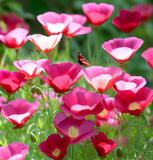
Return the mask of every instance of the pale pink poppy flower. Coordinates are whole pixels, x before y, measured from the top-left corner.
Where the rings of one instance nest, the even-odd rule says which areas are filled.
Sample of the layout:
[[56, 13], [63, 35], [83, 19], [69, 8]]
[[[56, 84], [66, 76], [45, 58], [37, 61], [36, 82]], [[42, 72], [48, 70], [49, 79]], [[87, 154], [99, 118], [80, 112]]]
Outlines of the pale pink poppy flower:
[[105, 42], [102, 44], [102, 48], [114, 59], [119, 62], [123, 62], [128, 61], [141, 46], [143, 44], [143, 40], [140, 39], [135, 37], [130, 37], [128, 38], [123, 39], [121, 38], [116, 38], [112, 40], [107, 41], [109, 42]]
[[152, 7], [153, 6], [146, 3], [140, 3], [142, 4], [138, 4], [132, 7], [133, 12], [134, 11], [138, 11], [141, 15], [141, 20], [144, 21], [148, 20], [152, 15], [152, 10], [153, 12]]
[[120, 75], [122, 72], [122, 70], [120, 68], [111, 66], [112, 67], [105, 68], [101, 66], [91, 66], [93, 67], [89, 67], [84, 70], [84, 76], [85, 80], [89, 83], [91, 87], [97, 91], [102, 92], [103, 92], [111, 88], [115, 83], [118, 79]]
[[5, 35], [0, 35], [0, 41], [2, 41], [8, 48], [12, 48], [17, 49], [23, 46], [27, 41], [27, 36], [29, 31], [27, 29], [21, 28], [17, 28], [13, 30], [12, 30]]
[[62, 34], [47, 36], [39, 34], [35, 34], [33, 35], [29, 35], [28, 38], [39, 50], [45, 53], [52, 52], [50, 51], [54, 50], [59, 43], [62, 37]]
[[132, 90], [130, 90], [118, 91], [117, 95], [115, 97], [115, 104], [117, 111], [121, 112], [122, 113], [128, 113], [132, 115], [139, 115], [151, 102], [153, 98], [153, 90], [149, 88], [145, 87], [144, 87], [140, 89], [136, 92], [135, 92]]
[[69, 24], [72, 20], [72, 17], [68, 15], [64, 14], [60, 14], [53, 12], [44, 12], [46, 13], [37, 16], [38, 21], [40, 22], [45, 30], [49, 35], [53, 35], [57, 34], [62, 33], [65, 31]]
[[3, 106], [2, 110], [1, 111], [1, 116], [6, 119], [17, 126], [14, 127], [14, 129], [22, 127], [25, 123], [34, 113], [38, 108], [38, 103], [30, 103], [26, 100], [22, 99], [16, 99], [12, 101], [11, 101]]
[[77, 120], [70, 116], [69, 118], [65, 113], [61, 112], [61, 113], [56, 114], [54, 118], [53, 122], [56, 128], [60, 134], [68, 136], [71, 140], [71, 144], [75, 144], [87, 139], [88, 138], [94, 134], [94, 133], [98, 131], [98, 129], [93, 129], [94, 125], [94, 121], [82, 119], [81, 120]]
[[47, 76], [42, 76], [42, 79], [57, 92], [59, 93], [63, 92], [68, 91], [70, 87], [76, 83], [81, 77], [83, 74], [83, 68], [77, 64], [72, 63], [68, 62], [63, 62], [59, 63], [56, 63], [48, 65], [45, 69], [45, 71], [50, 78], [45, 77]]
[[152, 70], [153, 68], [153, 47], [151, 47], [149, 48], [142, 53], [141, 55], [146, 61], [151, 68]]
[[16, 61], [13, 63], [14, 65], [20, 72], [25, 74], [25, 79], [29, 80], [29, 79], [40, 76], [43, 72], [46, 66], [50, 64], [51, 62], [51, 60], [43, 59], [41, 59], [37, 61], [26, 60]]
[[97, 4], [97, 3], [92, 2], [90, 3], [86, 3], [82, 5], [82, 7], [83, 11], [87, 18], [90, 24], [92, 24], [94, 26], [98, 26], [104, 23], [112, 14], [114, 10], [114, 6], [110, 4], [104, 3]]
[[136, 92], [141, 88], [145, 86], [146, 82], [145, 78], [144, 78], [140, 76], [131, 76], [131, 75], [126, 73], [122, 73], [116, 83], [114, 84], [113, 89], [117, 92], [123, 90], [132, 90]]
[[13, 143], [7, 145], [9, 146], [4, 146], [0, 147], [0, 159], [3, 160], [24, 160], [24, 159], [26, 156], [27, 152], [29, 148], [29, 146], [25, 144], [19, 142], [15, 142]]
[[70, 93], [66, 94], [65, 93], [62, 99], [62, 100], [64, 103], [64, 104], [59, 106], [64, 112], [70, 114], [73, 118], [78, 119], [82, 119], [88, 116], [89, 115], [95, 115], [99, 113], [103, 110], [103, 106], [102, 103], [103, 97], [99, 94], [94, 92], [90, 92], [84, 88], [80, 87], [74, 87]]

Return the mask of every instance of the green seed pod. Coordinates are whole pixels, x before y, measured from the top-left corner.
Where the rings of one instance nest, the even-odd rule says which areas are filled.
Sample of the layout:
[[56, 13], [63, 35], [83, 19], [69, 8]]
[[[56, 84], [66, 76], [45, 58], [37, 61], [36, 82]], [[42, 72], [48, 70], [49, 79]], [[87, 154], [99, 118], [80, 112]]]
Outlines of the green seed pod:
[[121, 158], [123, 155], [122, 149], [118, 148], [116, 154], [118, 158]]
[[30, 138], [32, 142], [36, 142], [37, 140], [36, 136], [32, 133], [30, 134]]
[[153, 144], [153, 138], [152, 136], [149, 140], [149, 142], [152, 146]]
[[34, 85], [31, 89], [31, 93], [34, 94], [37, 92], [37, 87], [35, 86]]
[[45, 82], [41, 77], [40, 79], [40, 85], [44, 85], [45, 83]]
[[38, 87], [37, 86], [36, 91], [37, 95], [42, 95], [43, 94], [40, 88]]

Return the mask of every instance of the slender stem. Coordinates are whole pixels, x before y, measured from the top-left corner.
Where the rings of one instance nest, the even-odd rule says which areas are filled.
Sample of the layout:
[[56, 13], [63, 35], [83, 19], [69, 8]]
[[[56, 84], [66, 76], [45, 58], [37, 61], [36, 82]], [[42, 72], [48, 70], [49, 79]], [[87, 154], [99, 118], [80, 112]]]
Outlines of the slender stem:
[[5, 51], [2, 58], [1, 63], [1, 67], [4, 67], [5, 62], [7, 54], [6, 51]]
[[125, 69], [125, 63], [124, 62], [120, 62], [120, 67], [122, 70], [123, 72]]
[[74, 160], [74, 145], [72, 143], [71, 150], [72, 156], [71, 160]]
[[141, 145], [141, 136], [140, 123], [140, 116], [137, 116], [138, 126], [138, 130], [140, 143]]
[[88, 54], [88, 55], [90, 62], [92, 58], [91, 54], [90, 43], [90, 35], [88, 33], [87, 38], [87, 42]]
[[16, 60], [19, 61], [19, 49], [16, 49]]
[[93, 29], [95, 34], [95, 50], [94, 55], [95, 53], [94, 58], [95, 62], [96, 61], [98, 50], [98, 32], [97, 27], [93, 27], [95, 28]]
[[24, 139], [22, 131], [22, 128], [18, 128], [20, 129], [21, 139], [22, 144], [24, 140]]
[[7, 104], [10, 100], [11, 95], [12, 94], [8, 93], [7, 102]]
[[70, 39], [66, 38], [65, 41], [65, 55], [66, 59], [69, 59], [70, 57]]

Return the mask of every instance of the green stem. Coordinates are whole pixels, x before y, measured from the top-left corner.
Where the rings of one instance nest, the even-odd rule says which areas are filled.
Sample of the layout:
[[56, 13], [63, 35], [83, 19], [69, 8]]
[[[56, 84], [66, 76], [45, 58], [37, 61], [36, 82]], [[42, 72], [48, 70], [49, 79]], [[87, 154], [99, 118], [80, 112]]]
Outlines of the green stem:
[[97, 61], [96, 57], [97, 59], [98, 47], [98, 32], [97, 27], [93, 27], [95, 28], [93, 29], [95, 34], [95, 50], [94, 55], [95, 53], [94, 58], [95, 62]]
[[70, 39], [66, 38], [65, 39], [65, 56], [67, 60], [70, 58]]
[[90, 62], [92, 58], [91, 54], [90, 43], [90, 35], [88, 33], [87, 38], [87, 42], [88, 54], [88, 55]]
[[8, 93], [7, 102], [7, 104], [10, 100], [11, 95], [12, 94]]
[[1, 68], [4, 67], [5, 62], [7, 54], [6, 51], [5, 51], [1, 61]]
[[71, 148], [72, 156], [71, 160], [74, 160], [74, 145], [72, 144]]
[[22, 128], [18, 128], [20, 129], [21, 139], [22, 144], [24, 140], [24, 139], [22, 131]]
[[19, 49], [16, 49], [16, 60], [19, 61]]

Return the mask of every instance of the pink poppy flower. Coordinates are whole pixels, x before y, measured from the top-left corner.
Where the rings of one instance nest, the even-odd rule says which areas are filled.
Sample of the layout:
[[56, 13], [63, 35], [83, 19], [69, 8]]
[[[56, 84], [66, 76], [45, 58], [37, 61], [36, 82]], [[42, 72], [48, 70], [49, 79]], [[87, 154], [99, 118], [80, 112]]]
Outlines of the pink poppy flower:
[[60, 14], [53, 12], [44, 12], [46, 13], [37, 16], [37, 19], [42, 25], [45, 30], [49, 35], [53, 35], [57, 34], [62, 33], [65, 31], [69, 24], [72, 20], [71, 16], [64, 14]]
[[29, 146], [25, 144], [17, 142], [15, 142], [11, 144], [8, 144], [8, 146], [4, 146], [0, 147], [0, 159], [3, 160], [24, 160], [25, 157], [29, 148]]
[[81, 77], [83, 73], [83, 71], [82, 67], [77, 64], [72, 63], [68, 62], [64, 62], [60, 63], [57, 63], [48, 65], [45, 69], [45, 70], [47, 74], [50, 78], [49, 80], [47, 77], [43, 76], [42, 77], [43, 80], [57, 92], [63, 92], [68, 91], [71, 86], [77, 82]]
[[67, 153], [67, 149], [70, 143], [70, 138], [68, 136], [64, 136], [62, 139], [59, 134], [51, 134], [47, 139], [47, 140], [40, 143], [39, 146], [39, 150], [43, 153], [49, 157], [53, 159], [60, 160], [64, 158]]
[[0, 34], [4, 35], [11, 31], [12, 30], [16, 29], [17, 28], [22, 28], [29, 29], [29, 25], [25, 23], [24, 19], [23, 19], [15, 14], [13, 13], [9, 13], [7, 14], [1, 14], [0, 16], [0, 20], [2, 24], [1, 26], [0, 24]]
[[89, 3], [87, 3], [82, 5], [82, 7], [83, 11], [87, 18], [90, 24], [92, 24], [94, 26], [98, 26], [104, 23], [112, 14], [114, 10], [114, 6], [110, 4], [104, 3], [97, 4], [93, 2]]
[[106, 68], [99, 66], [94, 66], [86, 68], [84, 72], [84, 76], [85, 80], [89, 83], [91, 87], [97, 91], [102, 92], [103, 92], [111, 88], [115, 83], [118, 79], [120, 75], [122, 72], [123, 71], [119, 68], [111, 66], [111, 67]]
[[25, 123], [34, 113], [38, 108], [39, 105], [36, 103], [30, 103], [26, 100], [22, 99], [16, 99], [4, 105], [1, 111], [1, 116], [17, 126], [14, 127], [14, 129], [22, 127]]
[[7, 102], [7, 99], [3, 97], [0, 97], [0, 113], [2, 108], [3, 108], [4, 104], [8, 103]]
[[124, 113], [128, 113], [132, 115], [139, 115], [151, 102], [153, 98], [153, 90], [149, 88], [144, 87], [140, 89], [136, 92], [135, 92], [131, 90], [119, 91], [115, 97], [115, 100], [116, 108], [119, 112]]
[[141, 14], [137, 11], [131, 11], [124, 9], [122, 9], [121, 11], [120, 9], [119, 16], [116, 16], [113, 20], [112, 22], [114, 26], [115, 26], [120, 30], [128, 33], [129, 32], [130, 32], [140, 25], [141, 24], [140, 19], [141, 21]]
[[12, 30], [5, 35], [0, 35], [0, 41], [2, 41], [8, 48], [12, 48], [17, 49], [21, 47], [26, 43], [27, 39], [27, 35], [29, 31], [27, 29], [21, 28], [17, 28], [13, 30]]
[[102, 48], [111, 56], [112, 56], [112, 58], [119, 62], [124, 62], [130, 59], [134, 54], [141, 46], [143, 44], [143, 40], [140, 39], [135, 37], [131, 37], [123, 39], [121, 38], [116, 38], [112, 40], [107, 41], [109, 42], [105, 42], [102, 44]]
[[109, 153], [111, 151], [118, 145], [115, 141], [112, 140], [107, 138], [107, 137], [103, 132], [99, 132], [98, 135], [95, 135], [91, 137], [91, 141], [98, 154], [98, 156], [102, 157]]
[[87, 20], [86, 16], [79, 14], [70, 14], [70, 15], [72, 18], [72, 22], [73, 22], [83, 25], [85, 24]]
[[7, 92], [10, 93], [16, 92], [19, 88], [23, 86], [26, 81], [25, 76], [23, 73], [17, 72], [12, 72], [12, 73], [6, 70], [0, 70], [0, 84], [3, 89]]
[[141, 20], [144, 21], [148, 20], [152, 15], [152, 5], [150, 5], [146, 3], [141, 3], [143, 4], [139, 4], [132, 7], [132, 11], [138, 11], [141, 15]]
[[89, 115], [95, 115], [99, 113], [103, 110], [103, 106], [102, 103], [103, 97], [99, 94], [92, 92], [90, 92], [84, 88], [80, 87], [74, 87], [70, 93], [66, 94], [65, 93], [62, 99], [62, 100], [64, 103], [65, 104], [58, 106], [64, 111], [74, 117], [72, 118], [78, 119], [82, 119]]
[[30, 79], [36, 77], [37, 77], [43, 73], [44, 69], [47, 65], [51, 63], [51, 60], [43, 59], [41, 59], [37, 61], [26, 60], [16, 61], [13, 63], [14, 65], [20, 72], [25, 74], [25, 79], [29, 80]]
[[38, 49], [45, 53], [47, 53], [53, 50], [59, 43], [62, 37], [62, 34], [47, 36], [46, 36], [39, 34], [35, 34], [33, 35], [29, 35], [28, 38]]
[[75, 144], [87, 139], [88, 138], [94, 134], [99, 129], [93, 129], [94, 125], [94, 121], [82, 119], [81, 120], [77, 120], [70, 116], [69, 118], [65, 113], [61, 112], [63, 113], [58, 113], [54, 118], [53, 122], [56, 128], [60, 134], [68, 136], [71, 140], [71, 144]]
[[113, 88], [116, 92], [124, 90], [132, 90], [136, 92], [141, 88], [145, 86], [146, 82], [145, 78], [144, 78], [140, 76], [132, 76], [126, 73], [122, 73], [118, 80], [117, 81], [114, 85]]
[[143, 52], [141, 56], [143, 57], [151, 68], [152, 70], [153, 68], [153, 47], [151, 47], [149, 48]]

